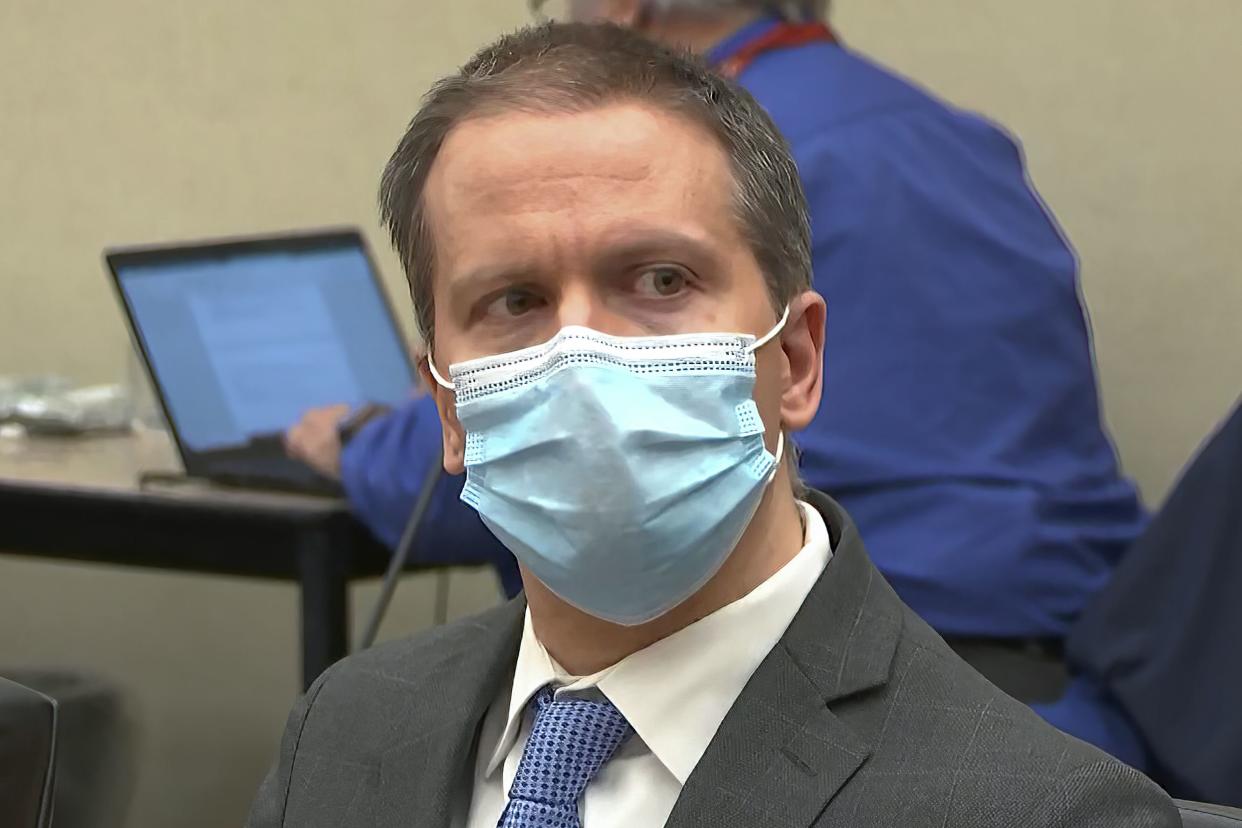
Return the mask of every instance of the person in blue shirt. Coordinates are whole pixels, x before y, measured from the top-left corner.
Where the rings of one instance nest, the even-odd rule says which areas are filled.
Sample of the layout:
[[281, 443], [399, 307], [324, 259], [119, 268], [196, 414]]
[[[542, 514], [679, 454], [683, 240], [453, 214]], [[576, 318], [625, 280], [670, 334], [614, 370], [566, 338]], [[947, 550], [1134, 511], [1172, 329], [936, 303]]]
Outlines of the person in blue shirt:
[[[569, 5], [579, 19], [607, 19], [698, 51], [749, 90], [767, 109], [792, 146], [811, 208], [815, 288], [829, 300], [824, 404], [815, 423], [797, 438], [805, 482], [838, 498], [856, 519], [874, 561], [906, 602], [950, 641], [984, 645], [1055, 651], [1090, 598], [1103, 586], [1147, 519], [1133, 484], [1123, 477], [1101, 419], [1088, 323], [1080, 300], [1075, 253], [1027, 178], [1021, 150], [1005, 131], [978, 115], [957, 109], [841, 44], [819, 19], [826, 3], [766, 3], [720, 0], [576, 0]], [[430, 397], [418, 397], [361, 429], [342, 450], [335, 442], [335, 424], [344, 410], [314, 412], [290, 434], [291, 451], [324, 471], [337, 472], [359, 516], [384, 542], [395, 544], [440, 441], [439, 421]], [[515, 563], [470, 507], [458, 500], [463, 479], [441, 478], [413, 556], [422, 561], [494, 562], [508, 594], [521, 589]], [[1143, 744], [1103, 690], [1081, 677], [1071, 683], [1058, 722], [1142, 769]], [[1010, 691], [1040, 701], [1041, 692]]]

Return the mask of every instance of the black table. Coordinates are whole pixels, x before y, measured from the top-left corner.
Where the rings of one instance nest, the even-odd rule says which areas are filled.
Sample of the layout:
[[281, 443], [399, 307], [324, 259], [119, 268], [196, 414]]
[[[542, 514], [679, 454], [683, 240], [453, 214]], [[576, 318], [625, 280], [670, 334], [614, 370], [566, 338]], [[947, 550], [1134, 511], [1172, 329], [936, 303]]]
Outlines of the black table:
[[175, 467], [175, 459], [165, 437], [159, 433], [118, 437], [8, 441], [0, 455], [0, 554], [151, 568], [167, 571], [253, 577], [298, 582], [301, 594], [301, 656], [304, 687], [348, 651], [349, 615], [348, 587], [351, 580], [384, 574], [390, 555], [351, 515], [344, 501], [323, 497], [235, 491], [192, 485], [140, 490], [136, 483], [140, 471]]

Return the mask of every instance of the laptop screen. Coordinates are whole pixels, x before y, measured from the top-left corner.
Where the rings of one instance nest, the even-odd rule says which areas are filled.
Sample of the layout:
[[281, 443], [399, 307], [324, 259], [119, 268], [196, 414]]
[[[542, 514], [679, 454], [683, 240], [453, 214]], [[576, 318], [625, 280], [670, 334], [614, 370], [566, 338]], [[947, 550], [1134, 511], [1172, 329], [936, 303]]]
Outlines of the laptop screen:
[[309, 408], [340, 403], [354, 406], [369, 402], [394, 405], [409, 396], [412, 382], [411, 363], [359, 236], [349, 233], [330, 236], [237, 243], [109, 255], [109, 262], [183, 448], [196, 452], [237, 447], [252, 439], [285, 431]]

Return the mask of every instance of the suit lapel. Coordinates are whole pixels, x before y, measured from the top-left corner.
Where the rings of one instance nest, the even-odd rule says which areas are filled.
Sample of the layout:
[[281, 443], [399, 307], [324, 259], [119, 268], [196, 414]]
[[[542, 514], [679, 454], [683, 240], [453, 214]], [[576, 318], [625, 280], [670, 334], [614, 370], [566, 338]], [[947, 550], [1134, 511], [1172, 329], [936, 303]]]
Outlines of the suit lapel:
[[855, 731], [833, 712], [833, 705], [886, 684], [901, 630], [900, 606], [890, 598], [889, 589], [867, 558], [854, 527], [839, 505], [813, 492], [808, 500], [824, 515], [833, 544], [835, 555], [780, 642], [768, 655], [736, 701], [686, 785], [666, 825], [670, 828], [692, 828], [733, 824], [757, 828], [807, 828], [871, 754], [867, 735]]
[[429, 678], [410, 684], [411, 714], [393, 722], [393, 738], [382, 748], [378, 784], [383, 811], [374, 815], [376, 828], [404, 828], [411, 825], [444, 828], [451, 826], [455, 810], [468, 800], [480, 727], [486, 712], [511, 674], [521, 635], [525, 603], [517, 599], [488, 619], [481, 629], [467, 630], [447, 646], [427, 648], [438, 664], [422, 664], [412, 673]]

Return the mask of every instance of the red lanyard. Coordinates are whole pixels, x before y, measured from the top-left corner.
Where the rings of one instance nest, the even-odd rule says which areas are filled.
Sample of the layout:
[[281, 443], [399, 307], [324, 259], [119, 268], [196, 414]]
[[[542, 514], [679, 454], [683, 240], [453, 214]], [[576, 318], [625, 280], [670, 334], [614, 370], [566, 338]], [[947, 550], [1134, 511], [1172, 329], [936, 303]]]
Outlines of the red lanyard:
[[814, 43], [837, 43], [837, 37], [830, 27], [822, 22], [814, 22], [798, 24], [785, 22], [777, 25], [758, 37], [742, 46], [736, 53], [722, 61], [716, 68], [719, 73], [730, 79], [735, 79], [760, 56], [771, 51]]

